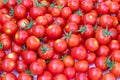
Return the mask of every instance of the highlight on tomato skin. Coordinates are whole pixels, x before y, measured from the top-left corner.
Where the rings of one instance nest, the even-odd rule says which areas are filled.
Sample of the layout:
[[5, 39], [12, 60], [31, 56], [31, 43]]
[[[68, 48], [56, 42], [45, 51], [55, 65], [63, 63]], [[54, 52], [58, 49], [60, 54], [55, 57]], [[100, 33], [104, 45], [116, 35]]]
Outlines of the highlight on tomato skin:
[[120, 78], [120, 20], [120, 0], [0, 0], [0, 80], [119, 80]]

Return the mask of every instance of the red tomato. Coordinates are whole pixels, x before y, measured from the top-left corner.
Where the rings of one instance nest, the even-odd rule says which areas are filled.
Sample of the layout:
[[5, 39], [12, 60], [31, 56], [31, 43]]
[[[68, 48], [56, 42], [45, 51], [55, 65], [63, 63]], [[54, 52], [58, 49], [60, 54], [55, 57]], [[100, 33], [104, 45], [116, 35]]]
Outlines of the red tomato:
[[113, 61], [117, 61], [120, 62], [120, 50], [113, 50], [111, 53], [111, 57]]
[[66, 75], [62, 74], [58, 74], [52, 79], [55, 80], [59, 80], [59, 79], [63, 80], [67, 80], [67, 79]]
[[35, 19], [36, 23], [36, 24], [40, 25], [47, 26], [48, 22], [47, 18], [45, 17], [47, 16], [39, 16]]
[[118, 41], [116, 40], [111, 40], [109, 44], [108, 45], [108, 46], [112, 52], [114, 50], [120, 49], [120, 46]]
[[63, 57], [63, 62], [66, 68], [67, 67], [72, 67], [74, 64], [74, 59], [70, 56], [68, 55]]
[[47, 63], [44, 59], [40, 58], [39, 58], [35, 61], [38, 62], [42, 65], [42, 66], [44, 70], [45, 70], [47, 66], [46, 62]]
[[110, 72], [105, 74], [104, 74], [102, 78], [102, 80], [111, 80], [109, 79], [113, 80], [117, 80], [116, 79], [115, 75]]
[[[62, 73], [62, 72], [64, 69], [64, 63], [61, 61], [57, 59], [54, 59], [50, 61], [48, 65], [48, 70], [53, 74], [57, 74]], [[61, 79], [62, 79], [62, 78], [61, 77]]]
[[79, 73], [75, 76], [75, 80], [89, 80], [86, 74], [87, 73]]
[[29, 0], [22, 0], [21, 4], [25, 6], [27, 8], [25, 9], [30, 9], [33, 5], [33, 4], [32, 0], [27, 1]]
[[19, 54], [22, 52], [22, 47], [17, 44], [13, 44], [11, 50], [11, 51], [16, 53]]
[[76, 70], [72, 67], [66, 67], [64, 70], [64, 74], [69, 78], [73, 78], [75, 75]]
[[73, 12], [74, 11], [78, 10], [79, 6], [79, 0], [69, 0], [67, 6], [68, 4], [68, 8], [69, 6]]
[[30, 80], [34, 80], [31, 78], [33, 77], [28, 74], [24, 72], [20, 73], [18, 76], [18, 80], [24, 80], [22, 79]]
[[88, 63], [92, 64], [90, 63], [94, 63], [94, 62], [96, 58], [96, 57], [95, 53], [91, 52], [89, 54], [88, 52], [86, 59], [88, 62]]
[[61, 11], [61, 15], [62, 17], [68, 19], [66, 18], [70, 18], [69, 17], [72, 13], [72, 11], [70, 7], [64, 7]]
[[17, 78], [15, 74], [11, 73], [6, 73], [2, 78], [1, 80], [10, 80], [8, 79], [13, 80], [17, 80]]
[[15, 61], [19, 60], [18, 59], [18, 54], [14, 52], [12, 52], [8, 53], [5, 57], [5, 58], [9, 58], [14, 60]]
[[120, 7], [118, 3], [116, 2], [111, 2], [110, 5], [110, 13], [117, 13], [119, 11]]
[[66, 24], [66, 20], [62, 17], [57, 17], [56, 19], [55, 17], [55, 22], [54, 23], [59, 25], [63, 28], [64, 28]]

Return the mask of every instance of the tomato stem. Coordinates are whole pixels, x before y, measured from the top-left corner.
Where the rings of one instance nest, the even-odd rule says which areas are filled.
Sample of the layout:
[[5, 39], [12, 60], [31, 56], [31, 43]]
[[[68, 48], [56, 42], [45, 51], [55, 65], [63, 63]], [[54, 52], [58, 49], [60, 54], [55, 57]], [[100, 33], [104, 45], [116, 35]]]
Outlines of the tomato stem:
[[110, 60], [111, 56], [109, 56], [106, 60], [106, 64], [110, 71], [112, 69], [114, 65], [114, 61], [112, 61]]
[[6, 5], [8, 1], [9, 0], [3, 0], [3, 4]]
[[30, 19], [30, 23], [28, 24], [25, 23], [27, 27], [27, 28], [24, 29], [28, 29], [32, 28], [33, 24], [33, 21], [34, 20]]
[[105, 27], [107, 28], [102, 30], [104, 34], [104, 36], [109, 37], [110, 36], [110, 32], [108, 30], [108, 25]]
[[65, 30], [64, 32], [66, 36], [66, 42], [68, 42], [68, 40], [72, 34], [72, 30], [71, 29], [69, 33], [68, 34]]
[[10, 11], [10, 14], [13, 18], [14, 16], [14, 8], [11, 7], [9, 13]]
[[63, 6], [57, 6], [55, 7], [59, 8], [61, 11], [64, 6], [63, 5], [61, 5]]
[[66, 56], [67, 55], [63, 55], [60, 60], [64, 60]]
[[22, 1], [21, 0], [17, 0], [17, 4], [21, 4]]
[[39, 3], [38, 0], [36, 0], [34, 3], [36, 7], [48, 6], [49, 5]]
[[23, 50], [27, 50], [27, 46], [25, 44], [22, 46]]
[[42, 44], [41, 51], [43, 55], [46, 51], [51, 50], [51, 48], [48, 48], [48, 45], [44, 46]]
[[31, 76], [35, 76], [29, 71], [31, 70], [25, 70], [25, 74], [26, 73]]
[[3, 45], [0, 41], [0, 50], [3, 49]]
[[86, 23], [83, 27], [82, 25], [78, 31], [77, 29], [77, 32], [81, 32], [81, 34], [84, 34], [86, 31]]
[[97, 29], [98, 24], [97, 21], [94, 27], [94, 30], [98, 30]]
[[74, 13], [80, 16], [83, 16], [82, 11], [79, 9]]

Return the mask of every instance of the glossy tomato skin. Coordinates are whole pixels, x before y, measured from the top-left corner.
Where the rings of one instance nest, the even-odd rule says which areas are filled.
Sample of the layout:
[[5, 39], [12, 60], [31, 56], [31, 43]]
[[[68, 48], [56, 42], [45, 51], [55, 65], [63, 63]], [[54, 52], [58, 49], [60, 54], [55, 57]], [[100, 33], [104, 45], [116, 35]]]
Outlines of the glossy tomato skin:
[[44, 74], [39, 75], [37, 79], [40, 80], [44, 80], [42, 79], [48, 80], [52, 80], [52, 74], [50, 72], [46, 71], [44, 72], [42, 73]]
[[48, 65], [48, 72], [49, 70], [52, 74], [56, 75], [55, 74], [63, 73], [62, 72], [64, 69], [64, 63], [61, 61], [57, 59], [54, 59], [50, 61]]
[[89, 80], [86, 74], [87, 73], [79, 73], [75, 76], [75, 80]]
[[66, 20], [62, 17], [57, 17], [54, 22], [54, 23], [58, 24], [63, 28], [64, 28], [66, 24]]
[[106, 56], [107, 57], [110, 53], [110, 48], [108, 46], [104, 45], [100, 45], [97, 51], [96, 52], [98, 56]]
[[114, 50], [120, 49], [120, 46], [117, 40], [111, 40], [109, 44], [108, 43], [108, 47], [111, 48], [109, 49], [113, 51]]
[[27, 1], [29, 0], [22, 0], [21, 4], [25, 6], [27, 8], [25, 9], [30, 9], [33, 5], [33, 4], [32, 0]]
[[65, 58], [63, 60], [63, 64], [64, 62], [65, 67], [72, 67], [74, 64], [74, 59], [69, 55], [65, 56]]
[[120, 8], [119, 4], [116, 2], [111, 2], [110, 5], [110, 13], [117, 13]]
[[6, 58], [13, 59], [15, 61], [19, 60], [18, 59], [18, 54], [14, 52], [10, 52], [4, 57]]
[[72, 67], [66, 67], [64, 70], [64, 74], [69, 78], [73, 78], [75, 76], [76, 70]]
[[73, 12], [74, 11], [78, 10], [79, 6], [79, 0], [69, 0], [67, 6], [68, 4], [68, 8], [69, 6]]
[[36, 24], [40, 25], [47, 26], [48, 22], [48, 18], [47, 20], [46, 16], [38, 16], [37, 18], [36, 16], [35, 22], [36, 20]]
[[3, 59], [6, 55], [5, 51], [4, 50], [0, 50], [0, 58]]
[[93, 52], [89, 52], [87, 55], [86, 59], [90, 65], [91, 64], [94, 63], [94, 62], [96, 58], [96, 54]]
[[102, 78], [102, 80], [108, 80], [113, 79], [111, 80], [116, 80], [116, 78], [114, 74], [110, 72], [105, 74], [104, 74]]
[[69, 18], [69, 17], [72, 13], [72, 9], [71, 11], [70, 7], [64, 7], [61, 11], [61, 16], [66, 19]]
[[67, 0], [56, 0], [56, 4], [60, 6], [62, 6], [60, 5], [66, 6], [67, 2]]
[[113, 50], [111, 53], [111, 59], [114, 61], [120, 62], [120, 50]]
[[88, 69], [89, 65], [87, 61], [85, 60], [80, 60], [82, 61], [75, 62], [74, 67], [76, 70], [76, 71], [81, 72], [86, 72]]
[[17, 30], [18, 27], [17, 26], [14, 22], [10, 21], [6, 22], [3, 26], [3, 32], [9, 35], [14, 35]]
[[39, 75], [43, 73], [43, 69], [42, 65], [38, 62], [34, 62], [30, 64], [30, 71], [34, 74]]
[[28, 32], [27, 32], [23, 30], [19, 30], [21, 31], [17, 31], [14, 37], [15, 43], [19, 45], [21, 45], [25, 44], [26, 40], [27, 39], [29, 35]]
[[55, 7], [53, 7], [51, 11], [51, 14], [55, 17], [59, 17], [61, 12], [59, 8]]
[[18, 60], [16, 63], [16, 71], [22, 73], [20, 72], [25, 72], [23, 71], [28, 69], [28, 65], [26, 64], [24, 60]]
[[95, 51], [99, 48], [99, 44], [97, 40], [94, 38], [88, 38], [85, 42], [85, 44], [86, 48], [90, 51]]
[[58, 52], [62, 52], [66, 50], [67, 49], [67, 45], [66, 41], [61, 39], [57, 39], [54, 43], [54, 45], [53, 45], [55, 50]]
[[[52, 47], [46, 44], [43, 45], [38, 48], [38, 52], [39, 56], [43, 59], [51, 59], [54, 53], [54, 51]], [[49, 49], [45, 51], [41, 50], [43, 49], [45, 48]]]
[[81, 60], [85, 59], [87, 56], [87, 52], [85, 48], [83, 47], [74, 47], [71, 51], [71, 55], [74, 59]]
[[29, 36], [26, 40], [26, 46], [31, 50], [37, 50], [40, 45], [40, 43], [39, 39], [35, 36]]
[[1, 20], [3, 24], [7, 22], [12, 20], [11, 16], [7, 14], [3, 14], [1, 17]]
[[102, 76], [102, 70], [96, 67], [92, 68], [91, 67], [88, 71], [88, 76], [90, 80], [100, 80]]
[[28, 74], [24, 72], [20, 73], [18, 76], [18, 80], [25, 80], [23, 79], [28, 80], [32, 80], [32, 76], [31, 76]]
[[47, 27], [46, 32], [47, 37], [52, 39], [56, 39], [60, 37], [62, 34], [62, 30], [60, 26], [55, 24], [51, 24], [51, 25]]
[[13, 44], [11, 50], [11, 51], [16, 53], [19, 54], [22, 52], [22, 46], [21, 46], [17, 44]]
[[7, 58], [9, 59], [4, 59], [2, 62], [2, 69], [6, 72], [10, 73], [11, 72], [15, 69], [16, 65], [15, 61], [12, 59], [11, 59]]
[[25, 26], [29, 24], [29, 20], [25, 18], [23, 18], [17, 21], [17, 25], [20, 29], [24, 29], [28, 27], [27, 26]]
[[22, 5], [19, 5], [15, 6], [14, 10], [14, 14], [16, 18], [20, 19], [26, 17], [27, 11], [24, 5], [20, 4]]
[[59, 79], [63, 80], [67, 80], [67, 78], [65, 74], [59, 74], [55, 75], [56, 76], [52, 79], [55, 80], [59, 80]]
[[13, 80], [17, 80], [17, 78], [15, 74], [11, 73], [9, 73], [5, 74], [2, 78], [2, 80], [10, 80], [8, 79]]

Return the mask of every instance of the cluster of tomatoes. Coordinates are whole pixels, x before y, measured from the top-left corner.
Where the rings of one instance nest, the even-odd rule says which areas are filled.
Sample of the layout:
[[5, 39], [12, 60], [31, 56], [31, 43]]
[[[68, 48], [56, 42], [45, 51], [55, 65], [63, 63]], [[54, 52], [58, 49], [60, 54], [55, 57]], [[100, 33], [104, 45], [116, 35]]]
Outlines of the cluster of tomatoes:
[[0, 80], [117, 80], [120, 76], [120, 23], [119, 25], [120, 19], [120, 0], [0, 0]]

